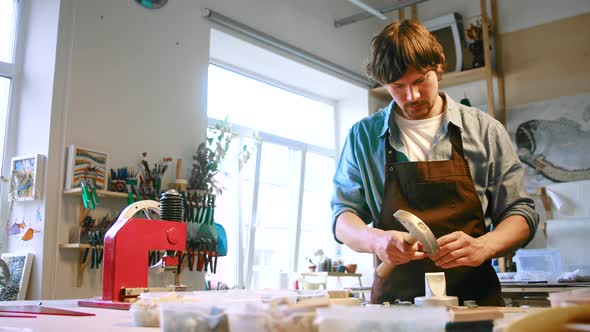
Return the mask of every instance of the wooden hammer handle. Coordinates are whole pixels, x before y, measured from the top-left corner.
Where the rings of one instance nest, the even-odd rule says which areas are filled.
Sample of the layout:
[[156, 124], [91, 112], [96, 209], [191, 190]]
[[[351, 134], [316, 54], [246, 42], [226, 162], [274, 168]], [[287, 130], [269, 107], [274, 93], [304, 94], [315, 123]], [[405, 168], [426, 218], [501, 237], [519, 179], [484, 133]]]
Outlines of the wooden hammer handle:
[[[376, 268], [376, 271], [377, 275], [381, 278], [387, 278], [395, 268], [395, 265], [391, 265], [383, 262]], [[417, 240], [417, 239], [409, 233], [406, 233], [403, 238], [403, 241], [407, 244], [411, 246], [418, 241]]]

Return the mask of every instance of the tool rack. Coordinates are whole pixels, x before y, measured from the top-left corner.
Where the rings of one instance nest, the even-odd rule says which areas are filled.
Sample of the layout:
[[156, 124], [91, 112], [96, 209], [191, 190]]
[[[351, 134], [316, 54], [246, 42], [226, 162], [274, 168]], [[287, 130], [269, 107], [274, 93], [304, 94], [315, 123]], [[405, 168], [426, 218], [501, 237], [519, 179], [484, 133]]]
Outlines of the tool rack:
[[[68, 243], [64, 244], [59, 244], [59, 249], [77, 249], [79, 250], [76, 273], [76, 287], [82, 287], [83, 281], [84, 271], [90, 263], [91, 259], [87, 259], [84, 263], [83, 257], [86, 250], [96, 247], [96, 249], [102, 249], [102, 245], [92, 246], [86, 243]], [[128, 195], [125, 193], [101, 190], [97, 190], [98, 197], [104, 198], [127, 199]], [[83, 203], [80, 200], [79, 213], [79, 220], [78, 225], [82, 225], [83, 221], [89, 214], [91, 210], [84, 207]], [[77, 188], [73, 189], [65, 189], [63, 194], [81, 196], [82, 192], [82, 188]]]

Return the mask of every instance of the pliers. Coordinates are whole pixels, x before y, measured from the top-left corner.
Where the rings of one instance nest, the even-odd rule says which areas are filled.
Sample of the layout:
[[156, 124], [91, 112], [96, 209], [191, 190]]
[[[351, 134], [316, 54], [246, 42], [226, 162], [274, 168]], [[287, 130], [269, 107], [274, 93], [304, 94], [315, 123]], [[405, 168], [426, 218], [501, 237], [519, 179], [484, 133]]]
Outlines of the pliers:
[[89, 196], [90, 196], [89, 187], [88, 189], [86, 183], [84, 180], [80, 180], [80, 184], [83, 204], [85, 209], [89, 209], [87, 208], [94, 209], [95, 207], [93, 201]]

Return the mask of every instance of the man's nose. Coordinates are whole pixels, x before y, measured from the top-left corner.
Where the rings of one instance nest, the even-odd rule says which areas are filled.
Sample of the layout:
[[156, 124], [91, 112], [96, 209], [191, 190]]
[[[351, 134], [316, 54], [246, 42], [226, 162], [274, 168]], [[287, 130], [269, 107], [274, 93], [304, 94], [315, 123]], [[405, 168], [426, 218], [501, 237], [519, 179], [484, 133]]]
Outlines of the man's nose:
[[415, 101], [419, 99], [420, 97], [420, 93], [418, 87], [413, 85], [409, 85], [407, 91], [407, 100], [410, 101]]

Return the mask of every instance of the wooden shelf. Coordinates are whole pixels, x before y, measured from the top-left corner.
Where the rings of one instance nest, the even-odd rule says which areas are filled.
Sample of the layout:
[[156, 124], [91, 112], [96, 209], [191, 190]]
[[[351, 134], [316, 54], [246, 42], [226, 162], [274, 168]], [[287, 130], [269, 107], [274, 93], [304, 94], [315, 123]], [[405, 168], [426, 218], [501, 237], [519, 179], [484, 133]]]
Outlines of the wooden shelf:
[[[65, 244], [59, 244], [59, 248], [62, 249], [81, 249], [92, 248], [94, 247], [89, 244], [85, 243], [69, 243]], [[100, 248], [99, 249], [103, 247], [102, 245], [97, 245], [96, 248]]]
[[[64, 244], [58, 244], [59, 249], [71, 249], [78, 250], [76, 285], [78, 288], [82, 287], [83, 281], [84, 271], [91, 261], [88, 257], [88, 251], [95, 248], [99, 250], [103, 250], [103, 245], [92, 246], [87, 243], [66, 243]], [[129, 195], [126, 193], [116, 192], [101, 190], [97, 190], [96, 193], [98, 197], [107, 198], [126, 199]], [[90, 213], [92, 209], [86, 208], [81, 200], [80, 202], [79, 211], [79, 225], [83, 226], [83, 221]], [[75, 188], [73, 189], [65, 189], [63, 194], [81, 197], [82, 192], [82, 188]], [[82, 257], [87, 256], [85, 261]]]
[[442, 79], [439, 83], [439, 87], [442, 88], [477, 81], [481, 81], [486, 80], [487, 71], [487, 67], [482, 67], [478, 68], [472, 69], [466, 71], [447, 73], [443, 74]]
[[[129, 194], [125, 193], [117, 192], [101, 190], [97, 190], [97, 195], [100, 197], [106, 197], [123, 198], [127, 198]], [[73, 195], [81, 195], [81, 188], [75, 188], [73, 189], [68, 189], [64, 190], [64, 194]]]
[[[103, 245], [92, 246], [86, 243], [69, 243], [65, 244], [60, 244], [57, 246], [61, 249], [74, 249], [78, 250], [77, 272], [76, 275], [76, 285], [78, 288], [82, 287], [83, 281], [84, 271], [91, 261], [90, 257], [87, 256], [90, 254], [85, 252], [93, 248], [99, 249], [103, 249]], [[86, 253], [87, 258], [84, 262], [83, 258]]]

